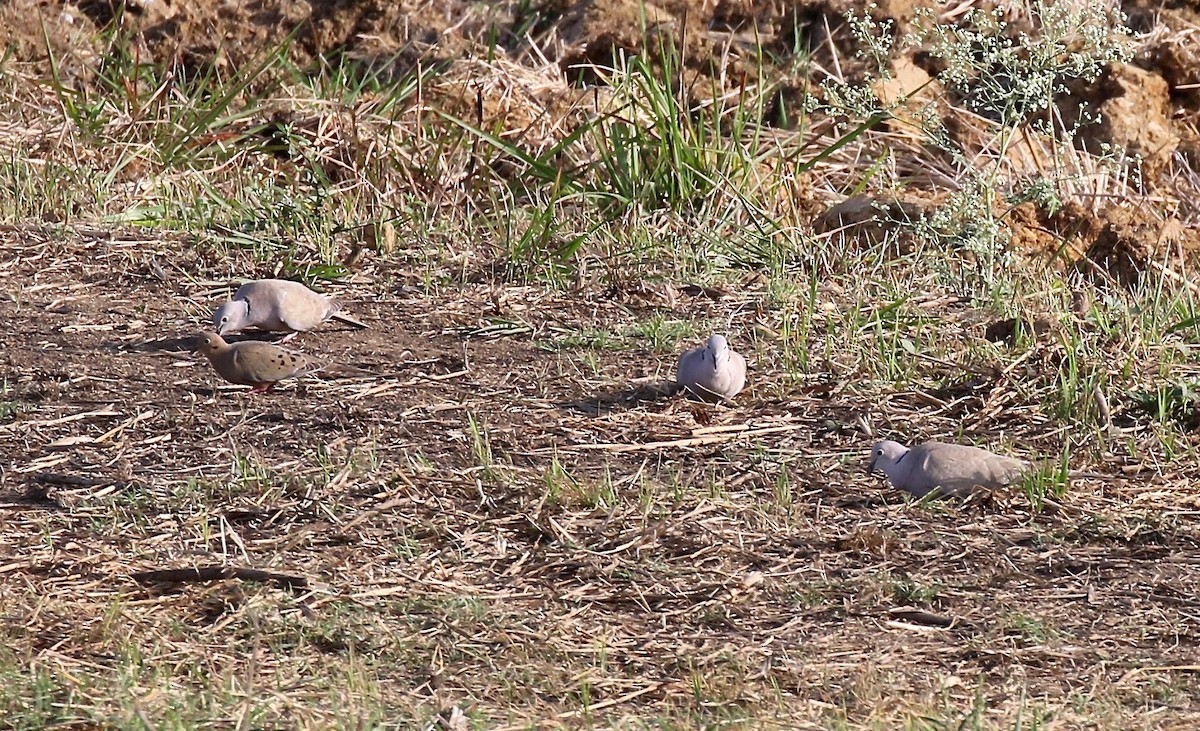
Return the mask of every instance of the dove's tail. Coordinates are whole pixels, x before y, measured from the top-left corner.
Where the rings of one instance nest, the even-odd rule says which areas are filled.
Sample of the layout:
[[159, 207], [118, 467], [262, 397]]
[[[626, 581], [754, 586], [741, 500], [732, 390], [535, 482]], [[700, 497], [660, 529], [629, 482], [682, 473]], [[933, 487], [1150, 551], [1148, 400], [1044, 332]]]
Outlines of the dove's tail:
[[[1120, 476], [1109, 474], [1099, 473], [1092, 471], [1073, 469], [1067, 471], [1067, 479], [1085, 479], [1108, 480], [1119, 479]], [[1059, 470], [1059, 466], [1053, 462], [1040, 461], [1038, 462], [1026, 462], [1027, 468], [1022, 472], [1025, 474], [1036, 471], [1040, 469], [1045, 469], [1052, 475], [1057, 475]]]
[[1072, 469], [1068, 471], [1068, 478], [1073, 479], [1085, 479], [1108, 480], [1119, 479], [1119, 476], [1088, 471]]
[[369, 326], [362, 322], [340, 311], [332, 314], [329, 318], [349, 325], [350, 325], [359, 329], [368, 329]]
[[320, 369], [322, 374], [333, 378], [376, 377], [389, 375], [338, 362], [330, 362], [322, 365]]

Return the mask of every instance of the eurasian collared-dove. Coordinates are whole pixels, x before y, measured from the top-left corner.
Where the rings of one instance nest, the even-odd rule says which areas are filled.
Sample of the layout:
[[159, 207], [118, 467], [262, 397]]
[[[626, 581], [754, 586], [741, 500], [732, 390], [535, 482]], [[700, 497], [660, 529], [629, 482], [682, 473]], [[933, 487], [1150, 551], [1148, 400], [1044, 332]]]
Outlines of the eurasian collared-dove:
[[277, 382], [317, 371], [323, 366], [307, 356], [289, 351], [269, 343], [254, 341], [227, 343], [219, 334], [208, 332], [197, 335], [198, 350], [207, 357], [216, 372], [224, 379], [235, 384], [252, 386], [251, 394], [270, 391]]
[[680, 357], [677, 368], [676, 382], [697, 396], [716, 399], [731, 399], [744, 388], [746, 377], [746, 363], [743, 356], [732, 350], [724, 336], [715, 333], [708, 338], [706, 345], [686, 351]]
[[1017, 481], [1034, 467], [1030, 462], [995, 454], [977, 447], [931, 441], [909, 448], [893, 441], [879, 441], [872, 449], [867, 472], [873, 472], [877, 467], [885, 473], [893, 486], [921, 497], [936, 490], [939, 495], [967, 496], [975, 488], [997, 489]]
[[301, 283], [288, 280], [267, 279], [248, 282], [240, 286], [231, 300], [221, 305], [213, 315], [214, 328], [219, 336], [254, 327], [270, 331], [282, 331], [291, 333], [285, 340], [291, 338], [293, 333], [312, 330], [326, 320], [335, 319], [360, 328], [367, 328], [365, 324], [340, 312], [340, 304], [333, 298], [313, 291]]

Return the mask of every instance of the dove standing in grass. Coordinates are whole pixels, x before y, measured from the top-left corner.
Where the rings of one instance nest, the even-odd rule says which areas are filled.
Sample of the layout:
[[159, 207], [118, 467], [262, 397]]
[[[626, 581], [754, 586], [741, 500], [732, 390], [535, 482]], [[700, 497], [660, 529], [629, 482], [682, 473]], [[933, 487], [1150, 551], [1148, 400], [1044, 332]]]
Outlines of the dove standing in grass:
[[313, 291], [301, 283], [287, 280], [268, 279], [244, 283], [240, 286], [231, 300], [221, 305], [213, 315], [213, 325], [219, 336], [254, 327], [265, 330], [289, 332], [284, 341], [291, 339], [296, 333], [312, 330], [327, 320], [335, 319], [360, 328], [366, 328], [365, 324], [340, 312], [340, 304], [333, 298]]
[[933, 441], [909, 448], [893, 441], [879, 441], [872, 449], [867, 472], [873, 472], [877, 467], [884, 472], [893, 486], [920, 497], [935, 491], [937, 495], [967, 496], [976, 488], [996, 489], [1012, 484], [1034, 467], [1027, 461], [995, 454], [981, 448]]
[[719, 399], [731, 399], [744, 388], [746, 377], [746, 362], [743, 356], [731, 349], [725, 337], [714, 333], [708, 339], [706, 345], [686, 351], [680, 357], [677, 368], [676, 381], [687, 390], [698, 396]]
[[269, 343], [254, 341], [228, 343], [218, 334], [209, 332], [198, 334], [197, 341], [199, 351], [206, 356], [216, 372], [224, 379], [235, 384], [253, 386], [251, 393], [269, 392], [279, 381], [311, 373], [321, 368], [321, 364], [307, 356], [289, 351]]

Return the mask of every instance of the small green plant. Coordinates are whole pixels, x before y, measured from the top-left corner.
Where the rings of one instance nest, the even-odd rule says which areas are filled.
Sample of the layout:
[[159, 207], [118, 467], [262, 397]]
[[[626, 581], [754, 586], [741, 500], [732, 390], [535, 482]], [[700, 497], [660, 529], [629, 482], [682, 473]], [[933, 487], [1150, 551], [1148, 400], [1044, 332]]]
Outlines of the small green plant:
[[916, 606], [928, 606], [936, 602], [941, 592], [941, 585], [937, 583], [922, 584], [908, 578], [892, 579], [891, 588], [893, 600], [899, 604], [908, 604]]
[[7, 398], [11, 392], [6, 380], [0, 387], [0, 423], [12, 421], [19, 417], [24, 407], [20, 401]]
[[482, 469], [485, 475], [492, 475], [495, 466], [495, 462], [490, 439], [485, 426], [474, 414], [468, 414], [467, 424], [469, 437], [471, 441], [470, 446], [472, 456], [476, 465]]
[[1130, 400], [1139, 408], [1161, 424], [1172, 422], [1186, 429], [1193, 429], [1200, 426], [1200, 383], [1181, 380], [1171, 385], [1164, 385], [1152, 390], [1136, 390], [1129, 393]]
[[794, 506], [794, 497], [791, 477], [787, 469], [786, 465], [781, 465], [779, 473], [775, 479], [773, 491], [775, 501], [778, 506], [786, 510], [791, 510]]
[[545, 493], [547, 501], [552, 504], [561, 504], [565, 494], [577, 488], [578, 482], [568, 473], [556, 454], [552, 458], [550, 467], [543, 476], [543, 481], [545, 485]]
[[1019, 484], [1022, 492], [1030, 502], [1031, 508], [1035, 513], [1040, 512], [1045, 503], [1046, 498], [1061, 499], [1066, 493], [1069, 483], [1069, 453], [1065, 452], [1057, 463], [1045, 463], [1040, 465], [1034, 470], [1023, 476]]
[[231, 479], [227, 487], [228, 496], [246, 495], [253, 498], [268, 499], [267, 495], [279, 495], [286, 484], [286, 478], [276, 473], [268, 466], [253, 455], [244, 453], [236, 453], [233, 460]]
[[1008, 615], [1003, 619], [1001, 629], [1007, 635], [1018, 638], [1023, 641], [1038, 644], [1045, 644], [1069, 637], [1069, 633], [1058, 628], [1041, 618], [1018, 613]]
[[27, 658], [20, 658], [4, 649], [0, 654], [0, 711], [11, 728], [35, 729], [50, 726], [61, 717], [62, 699], [70, 695], [65, 680], [37, 662]]
[[923, 583], [902, 572], [896, 573], [889, 570], [884, 570], [871, 574], [876, 592], [886, 597], [890, 601], [900, 605], [929, 606], [936, 602], [940, 595], [943, 587], [939, 582]]
[[633, 325], [629, 330], [629, 334], [643, 342], [651, 349], [655, 351], [668, 351], [673, 350], [679, 340], [695, 335], [696, 329], [692, 323], [675, 319], [660, 315], [654, 315]]
[[543, 476], [546, 499], [549, 503], [562, 506], [594, 508], [615, 505], [617, 495], [609, 472], [606, 468], [602, 479], [598, 481], [580, 480], [570, 474], [555, 454], [548, 469]]

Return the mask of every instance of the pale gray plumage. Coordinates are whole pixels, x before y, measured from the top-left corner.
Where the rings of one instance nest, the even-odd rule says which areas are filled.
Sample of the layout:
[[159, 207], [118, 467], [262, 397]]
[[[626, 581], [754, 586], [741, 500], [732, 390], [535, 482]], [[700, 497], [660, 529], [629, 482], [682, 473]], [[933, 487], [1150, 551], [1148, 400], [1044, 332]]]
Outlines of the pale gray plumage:
[[232, 300], [221, 305], [213, 315], [214, 328], [218, 334], [223, 335], [251, 328], [292, 333], [309, 331], [332, 318], [360, 327], [367, 327], [362, 323], [341, 313], [339, 303], [331, 297], [313, 291], [301, 283], [287, 280], [267, 279], [248, 282], [239, 287]]
[[893, 486], [921, 497], [935, 491], [939, 495], [967, 496], [976, 488], [996, 489], [1012, 484], [1033, 468], [1032, 464], [1026, 461], [996, 454], [977, 447], [931, 441], [909, 448], [893, 441], [879, 441], [872, 449], [867, 472], [873, 472], [877, 467], [884, 472]]
[[725, 337], [714, 333], [708, 339], [705, 345], [684, 352], [678, 362], [676, 380], [679, 384], [697, 396], [716, 399], [731, 399], [743, 389], [746, 381], [746, 362], [744, 357], [730, 348]]

